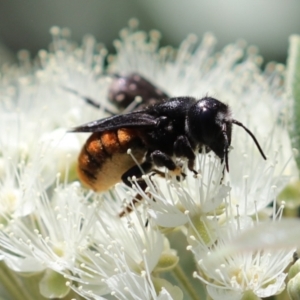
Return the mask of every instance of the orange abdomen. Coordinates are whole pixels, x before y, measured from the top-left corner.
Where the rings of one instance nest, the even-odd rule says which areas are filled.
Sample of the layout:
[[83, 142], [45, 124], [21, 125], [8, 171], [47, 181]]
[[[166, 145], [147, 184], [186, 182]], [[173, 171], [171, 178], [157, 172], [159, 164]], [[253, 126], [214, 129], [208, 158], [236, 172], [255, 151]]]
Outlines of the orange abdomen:
[[135, 130], [131, 129], [117, 129], [119, 130], [97, 133], [93, 133], [88, 139], [82, 149], [78, 159], [78, 175], [83, 184], [95, 191], [99, 192], [107, 190], [117, 183], [121, 181], [121, 176], [128, 170], [135, 165], [135, 163], [130, 155], [127, 154], [127, 151], [130, 147], [136, 160], [140, 163], [142, 162], [145, 152], [146, 151], [140, 139], [136, 134]]

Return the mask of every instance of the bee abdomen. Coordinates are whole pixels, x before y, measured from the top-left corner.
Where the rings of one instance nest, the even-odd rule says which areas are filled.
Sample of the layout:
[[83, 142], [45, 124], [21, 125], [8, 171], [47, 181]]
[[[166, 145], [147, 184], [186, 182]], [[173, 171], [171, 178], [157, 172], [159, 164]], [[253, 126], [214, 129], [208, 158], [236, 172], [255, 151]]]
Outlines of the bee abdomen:
[[81, 181], [87, 186], [98, 192], [106, 190], [121, 180], [121, 176], [129, 169], [135, 165], [134, 161], [127, 153], [128, 148], [132, 148], [132, 152], [136, 159], [140, 162], [142, 161], [145, 151], [144, 147], [133, 129], [119, 129], [119, 130], [100, 133], [94, 133], [91, 135], [82, 149], [78, 159], [78, 174]]

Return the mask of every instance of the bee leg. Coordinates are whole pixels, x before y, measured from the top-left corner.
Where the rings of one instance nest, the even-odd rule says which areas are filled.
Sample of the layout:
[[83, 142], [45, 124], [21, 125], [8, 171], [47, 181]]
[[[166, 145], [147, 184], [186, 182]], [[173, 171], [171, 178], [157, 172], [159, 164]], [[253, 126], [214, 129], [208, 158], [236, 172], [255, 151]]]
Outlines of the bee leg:
[[[153, 172], [150, 176], [149, 178], [151, 179], [152, 176], [157, 175], [163, 178], [166, 178], [166, 174], [163, 172], [159, 170], [155, 169], [153, 169], [152, 172]], [[180, 175], [183, 177], [184, 180], [186, 178], [186, 174], [182, 172], [181, 173]], [[179, 175], [177, 175], [176, 178], [177, 181], [181, 181], [181, 179]]]
[[150, 176], [150, 178], [155, 175], [157, 175], [163, 178], [166, 178], [166, 174], [163, 172], [157, 169], [153, 169], [152, 172], [153, 172]]
[[[140, 203], [143, 199], [143, 198], [140, 194], [136, 194], [134, 198], [132, 200], [119, 214], [119, 216], [120, 218], [132, 212], [134, 207]], [[147, 188], [147, 185], [145, 181], [141, 179], [139, 182], [139, 185], [143, 191], [144, 190]], [[147, 227], [149, 222], [149, 219], [147, 218], [145, 223], [145, 227]], [[151, 199], [154, 201], [155, 203], [155, 199]], [[151, 176], [150, 178], [150, 179], [152, 183]], [[156, 186], [153, 183], [154, 187]], [[147, 195], [149, 196], [148, 192]]]
[[172, 158], [165, 153], [159, 150], [154, 150], [150, 155], [151, 158], [155, 165], [159, 167], [165, 167], [173, 173], [173, 174], [177, 176], [182, 175], [181, 168], [177, 167]]
[[[225, 176], [225, 172], [226, 166], [224, 165], [222, 172], [222, 176], [220, 180], [220, 184], [222, 184]], [[223, 162], [223, 160], [221, 160], [221, 165]]]
[[134, 176], [137, 178], [141, 178], [145, 173], [149, 173], [151, 170], [153, 166], [152, 162], [146, 161], [139, 166], [140, 165], [136, 165], [131, 168], [124, 173], [121, 177], [122, 180], [127, 186], [132, 187], [132, 184], [129, 179]]
[[[143, 199], [143, 198], [140, 194], [136, 194], [135, 198], [133, 198], [131, 202], [119, 213], [119, 216], [120, 218], [132, 212], [134, 207], [140, 203]], [[147, 185], [145, 181], [143, 180], [142, 179], [139, 183], [139, 185], [144, 191], [147, 187]]]
[[174, 152], [177, 157], [186, 157], [188, 160], [188, 166], [189, 170], [193, 172], [196, 176], [198, 173], [194, 168], [195, 156], [194, 151], [187, 137], [185, 136], [179, 136], [176, 140], [174, 144]]
[[[119, 217], [122, 217], [127, 214], [133, 211], [133, 207], [139, 204], [143, 199], [141, 195], [140, 194], [136, 194], [135, 198], [132, 201], [124, 210], [119, 213]], [[156, 190], [157, 190], [155, 185], [153, 181], [152, 180], [152, 176], [156, 174], [158, 172], [164, 175], [165, 175], [164, 173], [158, 170], [153, 170], [153, 172], [150, 176], [149, 174], [149, 179], [153, 185]], [[139, 185], [142, 189], [144, 192], [147, 187], [147, 186], [146, 182], [142, 179], [139, 180]], [[148, 227], [149, 222], [149, 218], [147, 218], [145, 222], [145, 227]], [[153, 198], [151, 196], [149, 193], [145, 193], [150, 197], [151, 197], [154, 202], [156, 202], [157, 201]]]
[[[129, 179], [134, 176], [138, 178], [139, 180], [139, 184], [140, 188], [144, 191], [147, 187], [147, 186], [146, 182], [142, 179], [141, 180], [142, 175], [151, 171], [152, 167], [153, 166], [151, 162], [147, 161], [143, 162], [140, 166], [136, 165], [131, 168], [123, 174], [121, 178], [124, 183], [131, 188], [132, 184]], [[119, 213], [119, 217], [123, 217], [124, 215], [128, 214], [133, 211], [133, 207], [140, 203], [143, 198], [140, 194], [136, 194], [135, 198], [132, 201], [132, 202]]]

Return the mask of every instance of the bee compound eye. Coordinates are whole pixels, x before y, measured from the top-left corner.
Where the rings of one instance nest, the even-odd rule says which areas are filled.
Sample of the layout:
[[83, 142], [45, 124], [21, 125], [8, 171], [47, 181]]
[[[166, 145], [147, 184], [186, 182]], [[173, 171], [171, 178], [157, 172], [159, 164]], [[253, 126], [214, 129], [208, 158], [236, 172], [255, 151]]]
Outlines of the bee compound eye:
[[188, 113], [187, 123], [188, 125], [189, 133], [192, 137], [194, 139], [199, 142], [204, 142], [203, 138], [206, 134], [204, 133], [211, 130], [214, 124], [215, 120], [215, 115], [212, 109], [209, 107], [203, 102], [199, 101], [199, 102], [195, 103], [190, 109]]

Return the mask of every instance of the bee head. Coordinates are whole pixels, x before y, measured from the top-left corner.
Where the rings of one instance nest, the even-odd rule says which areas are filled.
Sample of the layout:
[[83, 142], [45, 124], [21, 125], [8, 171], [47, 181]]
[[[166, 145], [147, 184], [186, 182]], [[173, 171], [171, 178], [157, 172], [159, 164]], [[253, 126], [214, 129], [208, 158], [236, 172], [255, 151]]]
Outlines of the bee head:
[[188, 112], [187, 123], [189, 135], [197, 144], [206, 146], [210, 149], [222, 160], [225, 158], [226, 163], [226, 167], [228, 170], [228, 149], [231, 143], [232, 121], [230, 108], [225, 104], [211, 97], [205, 97], [191, 106]]

